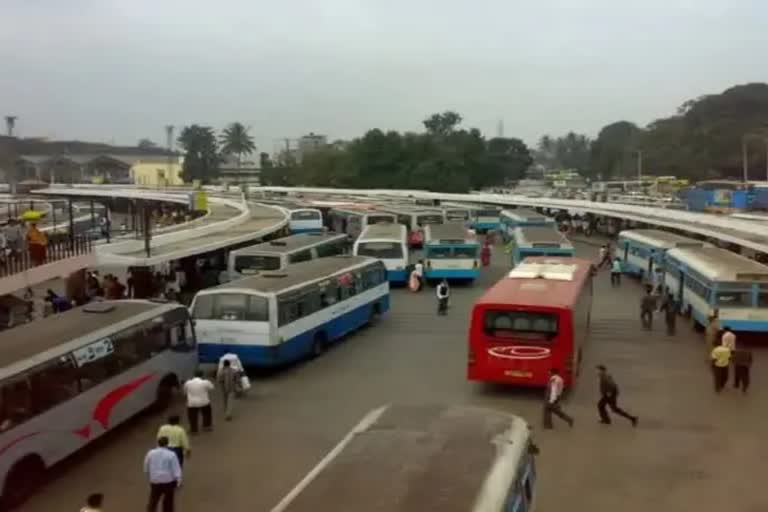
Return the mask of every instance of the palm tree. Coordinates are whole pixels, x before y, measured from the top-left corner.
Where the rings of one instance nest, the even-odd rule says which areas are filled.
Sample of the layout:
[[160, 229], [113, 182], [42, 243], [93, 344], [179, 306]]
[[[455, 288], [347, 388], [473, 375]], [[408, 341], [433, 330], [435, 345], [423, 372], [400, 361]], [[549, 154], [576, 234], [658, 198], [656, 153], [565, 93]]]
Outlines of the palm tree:
[[242, 163], [242, 156], [250, 154], [254, 152], [256, 148], [253, 138], [249, 133], [249, 128], [245, 127], [242, 123], [234, 122], [224, 129], [220, 137], [220, 141], [223, 153], [228, 154], [233, 154], [237, 155], [237, 165], [239, 173]]

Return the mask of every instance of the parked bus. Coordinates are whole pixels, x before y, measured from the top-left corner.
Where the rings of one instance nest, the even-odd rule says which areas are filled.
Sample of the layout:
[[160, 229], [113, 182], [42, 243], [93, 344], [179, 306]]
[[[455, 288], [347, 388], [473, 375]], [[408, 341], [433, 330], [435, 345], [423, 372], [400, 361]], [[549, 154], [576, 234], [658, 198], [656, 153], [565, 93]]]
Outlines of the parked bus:
[[505, 241], [509, 241], [513, 239], [515, 235], [515, 230], [517, 227], [530, 226], [536, 226], [555, 225], [555, 220], [534, 210], [526, 209], [516, 209], [514, 210], [503, 210], [500, 214], [500, 228], [502, 236]]
[[486, 233], [489, 231], [498, 231], [500, 228], [500, 216], [501, 208], [489, 206], [477, 206], [472, 207], [471, 216], [471, 226], [477, 233]]
[[4, 506], [17, 505], [33, 492], [47, 469], [152, 405], [165, 406], [169, 404], [174, 389], [192, 375], [197, 365], [194, 330], [186, 308], [178, 304], [163, 304], [146, 301], [108, 301], [93, 303], [0, 333], [0, 473], [3, 483]]
[[405, 208], [382, 208], [387, 212], [395, 215], [397, 222], [406, 226], [408, 230], [408, 237], [409, 247], [418, 248], [422, 246], [424, 241], [424, 229], [427, 225], [440, 224], [444, 224], [444, 217], [441, 210], [419, 208], [421, 209]]
[[425, 267], [424, 276], [427, 280], [448, 279], [459, 279], [472, 281], [480, 275], [480, 246], [477, 240], [469, 235], [467, 227], [459, 223], [447, 223], [440, 225], [426, 225], [424, 248]]
[[314, 208], [298, 208], [290, 210], [289, 228], [292, 234], [307, 233], [318, 233], [323, 231], [324, 227], [323, 215], [320, 209]]
[[551, 257], [533, 257], [520, 264], [483, 295], [475, 304], [472, 312], [469, 335], [468, 380], [494, 382], [526, 386], [545, 386], [548, 381], [550, 368], [558, 368], [567, 386], [573, 385], [582, 357], [582, 347], [587, 340], [590, 321], [593, 290], [591, 262], [575, 258]]
[[366, 256], [376, 258], [383, 262], [387, 270], [387, 278], [390, 283], [405, 284], [409, 276], [409, 253], [407, 243], [407, 229], [401, 224], [379, 224], [366, 227], [355, 243], [353, 249], [353, 256]]
[[768, 332], [768, 266], [727, 250], [714, 247], [671, 248], [666, 254], [665, 263], [665, 285], [677, 300], [681, 307], [681, 311], [692, 316], [696, 325], [700, 327], [708, 325], [710, 315], [717, 309], [720, 324], [735, 331]]
[[651, 276], [657, 267], [664, 268], [665, 253], [672, 248], [683, 247], [702, 247], [711, 245], [701, 241], [661, 230], [651, 229], [639, 229], [635, 230], [624, 230], [619, 233], [616, 256], [621, 259], [623, 271], [641, 277]]
[[575, 251], [573, 246], [566, 236], [553, 225], [533, 225], [515, 228], [513, 238], [508, 247], [512, 255], [512, 267], [522, 262], [525, 258], [533, 256], [574, 256]]
[[356, 239], [367, 226], [382, 223], [396, 223], [396, 217], [390, 213], [378, 211], [369, 205], [359, 205], [355, 207], [337, 208], [332, 209], [329, 213], [329, 219], [332, 230], [338, 233], [347, 233], [351, 239]]
[[449, 205], [444, 205], [442, 209], [444, 216], [446, 222], [458, 222], [469, 223], [471, 216], [471, 208]]
[[283, 365], [310, 356], [319, 356], [328, 345], [348, 333], [370, 322], [389, 309], [389, 289], [384, 264], [371, 258], [350, 256], [338, 256], [318, 259], [290, 266], [281, 271], [242, 279], [198, 292], [190, 308], [197, 323], [200, 362], [215, 362], [226, 353], [236, 353], [245, 365], [266, 367]]
[[348, 253], [350, 245], [348, 237], [344, 234], [328, 233], [306, 233], [289, 236], [231, 251], [229, 254], [228, 271], [231, 280], [265, 271], [277, 271], [285, 269], [288, 265], [330, 256], [334, 256]]
[[394, 405], [372, 410], [290, 491], [272, 508], [271, 512], [359, 511], [373, 510], [380, 512], [419, 512], [449, 510], [475, 512], [531, 512], [536, 510], [536, 487], [537, 481], [535, 455], [538, 451], [532, 439], [530, 427], [521, 417], [488, 409], [466, 406], [418, 406]]

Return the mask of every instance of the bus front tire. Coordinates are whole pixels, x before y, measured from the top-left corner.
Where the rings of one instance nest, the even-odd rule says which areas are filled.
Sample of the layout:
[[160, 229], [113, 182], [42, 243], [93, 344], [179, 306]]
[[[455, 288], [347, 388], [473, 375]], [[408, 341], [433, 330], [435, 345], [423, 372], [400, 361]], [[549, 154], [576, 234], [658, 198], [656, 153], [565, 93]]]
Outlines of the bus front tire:
[[8, 474], [3, 490], [1, 510], [5, 511], [17, 507], [26, 501], [35, 491], [39, 486], [46, 469], [44, 463], [40, 457], [36, 455], [30, 455], [17, 462], [11, 469]]
[[161, 412], [167, 410], [170, 406], [172, 402], [175, 389], [179, 388], [178, 378], [174, 375], [167, 375], [161, 381], [157, 388], [155, 401], [152, 408], [157, 412]]

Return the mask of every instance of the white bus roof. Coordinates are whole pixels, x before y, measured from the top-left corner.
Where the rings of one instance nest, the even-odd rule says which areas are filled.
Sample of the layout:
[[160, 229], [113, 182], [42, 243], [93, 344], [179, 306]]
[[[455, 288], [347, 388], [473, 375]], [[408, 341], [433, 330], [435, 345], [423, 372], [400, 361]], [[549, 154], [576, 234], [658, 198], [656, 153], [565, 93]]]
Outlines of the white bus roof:
[[339, 239], [339, 240], [346, 239], [347, 235], [343, 234], [329, 233], [302, 233], [281, 238], [231, 251], [231, 254], [238, 255], [254, 255], [271, 254], [278, 255], [309, 248], [322, 243]]
[[338, 273], [354, 270], [368, 263], [377, 261], [373, 258], [358, 256], [331, 256], [293, 264], [281, 270], [272, 272], [266, 271], [256, 276], [243, 278], [200, 291], [197, 295], [202, 295], [242, 291], [248, 291], [264, 293], [280, 293], [303, 283], [328, 278]]
[[187, 310], [178, 303], [164, 303], [134, 300], [96, 302], [12, 328], [0, 333], [0, 380], [65, 354], [79, 347], [109, 336], [110, 334], [175, 309]]
[[403, 224], [393, 223], [384, 223], [382, 224], [375, 224], [367, 226], [362, 232], [357, 241], [357, 243], [368, 240], [399, 240], [404, 239], [407, 235], [407, 229]]
[[556, 245], [560, 247], [572, 248], [572, 244], [563, 233], [562, 233], [553, 225], [545, 225], [541, 226], [519, 226], [515, 228], [515, 232], [521, 243], [527, 243], [534, 247], [538, 246], [543, 247]]
[[450, 241], [454, 243], [459, 242], [477, 244], [478, 242], [470, 236], [467, 228], [463, 223], [451, 222], [434, 225], [427, 225], [425, 228], [425, 239], [426, 243], [437, 243]]
[[666, 231], [653, 229], [638, 229], [636, 230], [627, 230], [619, 232], [619, 236], [631, 240], [647, 245], [667, 249], [678, 247], [700, 247], [710, 245], [705, 242]]
[[515, 279], [540, 279], [560, 281], [572, 281], [578, 265], [565, 264], [557, 261], [549, 262], [528, 262], [524, 261], [508, 273], [508, 277]]
[[502, 210], [501, 215], [506, 216], [512, 218], [530, 220], [541, 220], [554, 221], [553, 219], [543, 214], [531, 209], [521, 208], [509, 210]]
[[384, 407], [371, 412], [290, 492], [270, 512], [313, 512], [322, 511], [345, 512], [478, 512], [502, 509], [519, 467], [520, 459], [528, 453], [530, 432], [527, 424], [520, 417], [491, 410], [464, 406], [413, 406], [400, 405]]
[[768, 282], [768, 266], [764, 265], [746, 257], [739, 255], [725, 249], [714, 247], [700, 247], [696, 248], [677, 248], [669, 250], [667, 254], [709, 279], [713, 281], [730, 282], [752, 282], [757, 281]]

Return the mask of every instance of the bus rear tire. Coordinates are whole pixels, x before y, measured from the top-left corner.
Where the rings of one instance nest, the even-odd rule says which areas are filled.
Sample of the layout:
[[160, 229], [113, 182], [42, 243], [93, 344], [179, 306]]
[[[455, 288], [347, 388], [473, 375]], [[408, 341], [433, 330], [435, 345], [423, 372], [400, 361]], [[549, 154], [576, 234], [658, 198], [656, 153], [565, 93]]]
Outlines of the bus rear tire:
[[376, 303], [372, 306], [368, 321], [366, 323], [367, 326], [373, 325], [377, 322], [380, 317], [381, 313], [381, 307], [379, 303]]
[[167, 375], [161, 381], [157, 388], [155, 401], [153, 405], [153, 410], [156, 412], [161, 412], [167, 410], [170, 406], [173, 400], [174, 391], [179, 388], [179, 383], [178, 378], [174, 375]]
[[312, 358], [317, 358], [321, 356], [325, 351], [327, 347], [327, 337], [324, 333], [320, 332], [315, 334], [313, 341], [311, 350], [311, 354]]
[[9, 472], [4, 485], [2, 499], [2, 506], [0, 510], [7, 511], [24, 503], [37, 489], [40, 485], [46, 469], [45, 464], [39, 456], [35, 455], [30, 455], [20, 460], [13, 466]]

